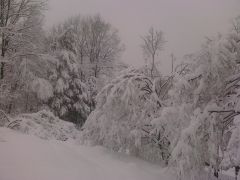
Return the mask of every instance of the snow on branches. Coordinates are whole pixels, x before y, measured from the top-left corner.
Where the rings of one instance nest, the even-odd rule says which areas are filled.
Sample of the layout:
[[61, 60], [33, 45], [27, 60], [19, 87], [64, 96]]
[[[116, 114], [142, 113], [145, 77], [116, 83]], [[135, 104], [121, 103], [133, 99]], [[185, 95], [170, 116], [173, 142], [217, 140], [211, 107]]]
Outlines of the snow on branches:
[[68, 51], [63, 50], [58, 52], [57, 57], [58, 60], [56, 66], [56, 70], [50, 78], [50, 79], [53, 84], [53, 97], [50, 101], [50, 105], [58, 116], [64, 119], [72, 121], [80, 125], [84, 122], [89, 112], [88, 98], [88, 94], [86, 85], [82, 82], [81, 82], [78, 70], [78, 66], [76, 63], [74, 54]]
[[153, 89], [153, 85], [150, 79], [136, 70], [127, 70], [102, 89], [97, 96], [97, 105], [95, 110], [89, 116], [83, 128], [83, 136], [86, 143], [86, 140], [93, 144], [97, 144], [105, 146], [116, 151], [129, 152], [133, 154], [137, 152], [138, 147], [141, 146], [141, 138], [144, 134], [142, 127], [150, 122], [150, 119], [153, 118], [157, 111], [160, 107], [160, 103]]

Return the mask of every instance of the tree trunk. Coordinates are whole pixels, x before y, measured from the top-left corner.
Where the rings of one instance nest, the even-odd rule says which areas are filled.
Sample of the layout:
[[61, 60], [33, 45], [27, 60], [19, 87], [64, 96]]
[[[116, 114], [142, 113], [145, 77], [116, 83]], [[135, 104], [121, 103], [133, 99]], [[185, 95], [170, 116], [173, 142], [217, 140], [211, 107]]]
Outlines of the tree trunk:
[[96, 63], [94, 70], [94, 74], [95, 78], [97, 78], [98, 72], [98, 67]]
[[[2, 44], [1, 51], [1, 55], [3, 61], [5, 57], [5, 38], [4, 40], [5, 36], [4, 38], [4, 33], [2, 33], [2, 42], [1, 46]], [[4, 74], [5, 62], [1, 62], [0, 75], [0, 77], [1, 75], [0, 80], [4, 78]]]
[[4, 78], [4, 71], [5, 63], [3, 62], [1, 62], [1, 66], [0, 71], [1, 72], [0, 75], [0, 80]]
[[239, 179], [237, 178], [239, 173], [240, 167], [240, 166], [236, 166], [235, 169], [235, 180]]
[[83, 54], [81, 52], [80, 56], [81, 70], [80, 74], [81, 80], [82, 82], [84, 78], [83, 75], [84, 77], [83, 70]]
[[[3, 29], [4, 25], [4, 19], [5, 19], [4, 15], [5, 1], [1, 0], [1, 11], [0, 22], [1, 20], [0, 24], [1, 23], [0, 25]], [[1, 40], [2, 38], [1, 42], [2, 40], [1, 45], [1, 55], [2, 59], [0, 60], [4, 60], [5, 54], [5, 40], [4, 33], [1, 33]], [[4, 69], [5, 63], [3, 62], [1, 62], [0, 75], [0, 80], [4, 78]]]
[[28, 112], [28, 108], [29, 96], [27, 92], [26, 97], [26, 101], [25, 108], [25, 112]]
[[13, 107], [12, 99], [8, 107], [8, 114], [11, 114], [12, 110], [12, 105]]
[[155, 64], [155, 57], [156, 56], [152, 55], [152, 63], [151, 72], [151, 76], [152, 80], [154, 77], [153, 73]]

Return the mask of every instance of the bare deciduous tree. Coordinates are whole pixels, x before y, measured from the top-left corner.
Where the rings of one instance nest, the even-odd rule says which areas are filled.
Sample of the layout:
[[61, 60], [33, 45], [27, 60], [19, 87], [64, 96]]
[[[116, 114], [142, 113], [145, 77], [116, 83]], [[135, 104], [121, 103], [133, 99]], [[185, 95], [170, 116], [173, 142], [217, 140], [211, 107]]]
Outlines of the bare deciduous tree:
[[153, 72], [155, 67], [155, 59], [158, 54], [163, 48], [163, 47], [166, 42], [163, 36], [163, 32], [162, 31], [158, 31], [151, 27], [146, 35], [142, 37], [143, 43], [141, 47], [142, 47], [144, 55], [149, 59], [151, 59], [151, 78], [155, 77]]
[[91, 17], [87, 19], [87, 21], [89, 25], [89, 29], [87, 41], [87, 54], [89, 58], [90, 61], [93, 65], [94, 76], [97, 77], [100, 71], [107, 65], [107, 66], [111, 66], [111, 63], [115, 60], [118, 55], [123, 49], [120, 43], [121, 43], [120, 39], [119, 39], [117, 30], [114, 29], [111, 25], [111, 24], [105, 22], [101, 17], [102, 16], [96, 15], [98, 16]]
[[[121, 43], [117, 30], [113, 28], [111, 24], [104, 21], [100, 15], [90, 16], [86, 17], [82, 17], [78, 15], [70, 18], [66, 21], [53, 28], [51, 33], [48, 38], [51, 42], [48, 43], [53, 45], [50, 49], [55, 49], [57, 45], [55, 38], [56, 34], [62, 34], [67, 28], [71, 27], [76, 35], [76, 52], [79, 62], [81, 65], [82, 72], [82, 76], [87, 75], [98, 77], [100, 72], [105, 72], [113, 68], [113, 64], [120, 54], [123, 49], [124, 49]], [[91, 74], [88, 73], [91, 71]]]

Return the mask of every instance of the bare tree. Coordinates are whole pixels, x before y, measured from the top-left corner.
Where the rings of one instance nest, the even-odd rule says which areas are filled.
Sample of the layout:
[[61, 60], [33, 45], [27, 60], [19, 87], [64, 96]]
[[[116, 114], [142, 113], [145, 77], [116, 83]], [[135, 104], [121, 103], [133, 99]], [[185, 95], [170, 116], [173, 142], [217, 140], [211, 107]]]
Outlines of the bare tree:
[[237, 17], [232, 20], [233, 31], [235, 31], [235, 33], [240, 34], [240, 16]]
[[147, 57], [145, 58], [151, 59], [151, 78], [154, 78], [154, 68], [156, 68], [155, 65], [155, 59], [157, 55], [158, 57], [159, 52], [162, 51], [163, 47], [166, 42], [163, 36], [163, 32], [162, 31], [158, 31], [151, 27], [146, 35], [142, 37], [143, 43], [141, 47], [142, 47], [144, 55]]
[[[70, 18], [65, 21], [65, 22], [60, 24], [52, 29], [50, 33], [48, 38], [51, 42], [48, 43], [51, 44], [51, 49], [54, 50], [57, 48], [56, 36], [62, 34], [67, 28], [71, 27], [76, 35], [75, 42], [76, 40], [76, 52], [79, 62], [81, 66], [81, 76], [89, 76], [87, 75], [98, 77], [100, 73], [104, 73], [111, 69], [113, 69], [113, 65], [115, 61], [121, 53], [124, 48], [119, 37], [117, 30], [113, 28], [111, 24], [106, 22], [102, 19], [100, 15], [90, 16], [86, 17], [82, 17], [78, 15]], [[82, 80], [85, 78], [81, 78]]]
[[230, 42], [231, 46], [228, 47], [230, 51], [235, 52], [236, 56], [236, 61], [239, 65], [240, 63], [240, 16], [236, 17], [232, 22], [232, 32], [230, 38]]
[[13, 38], [17, 37], [18, 39], [21, 38], [22, 34], [25, 30], [33, 27], [33, 23], [29, 26], [25, 26], [23, 22], [30, 17], [38, 10], [46, 6], [45, 1], [39, 0], [41, 1], [31, 0], [0, 0], [0, 40], [1, 58], [0, 79], [4, 79], [4, 68], [7, 61], [6, 58], [6, 53], [8, 53], [8, 50], [11, 49], [10, 44], [14, 44], [14, 42], [10, 42], [16, 40]]
[[97, 77], [99, 73], [102, 69], [111, 67], [113, 62], [119, 54], [123, 49], [120, 39], [118, 35], [118, 31], [114, 29], [111, 25], [111, 24], [107, 23], [98, 15], [93, 17], [89, 17], [87, 20], [88, 27], [87, 44], [87, 55], [90, 61], [90, 62], [93, 66], [94, 76]]

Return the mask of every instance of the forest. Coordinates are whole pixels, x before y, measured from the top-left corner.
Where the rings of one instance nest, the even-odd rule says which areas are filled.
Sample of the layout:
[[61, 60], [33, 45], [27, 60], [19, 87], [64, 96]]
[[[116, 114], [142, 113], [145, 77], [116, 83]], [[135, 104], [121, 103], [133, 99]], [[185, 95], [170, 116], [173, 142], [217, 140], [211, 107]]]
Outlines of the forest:
[[[119, 30], [99, 14], [72, 16], [48, 28], [44, 28], [45, 13], [48, 8], [48, 2], [41, 0], [0, 0], [0, 128], [0, 153], [4, 156], [14, 158], [13, 154], [5, 154], [9, 149], [4, 149], [4, 142], [8, 141], [7, 137], [18, 136], [26, 139], [24, 146], [31, 151], [31, 145], [27, 143], [29, 139], [21, 134], [30, 135], [42, 139], [48, 143], [67, 142], [78, 144], [75, 149], [100, 147], [106, 149], [109, 153], [124, 154], [130, 158], [134, 157], [159, 166], [159, 171], [167, 167], [167, 173], [172, 174], [167, 179], [192, 180], [208, 179], [223, 179], [224, 172], [231, 172], [232, 179], [240, 179], [239, 171], [240, 167], [240, 16], [231, 20], [231, 29], [226, 33], [219, 33], [216, 29], [216, 35], [207, 37], [199, 50], [185, 55], [182, 61], [177, 61], [175, 55], [171, 55], [171, 70], [167, 75], [161, 72], [158, 67], [158, 58], [165, 49], [168, 40], [161, 29], [151, 27], [139, 37], [142, 43], [139, 45], [146, 61], [142, 67], [133, 67], [120, 60], [126, 48], [119, 34]], [[0, 179], [27, 180], [23, 176], [11, 177], [11, 163], [7, 173], [5, 162], [9, 162], [7, 157], [0, 165]], [[44, 178], [54, 179], [57, 177], [53, 176]], [[22, 144], [15, 144], [16, 148]]]

